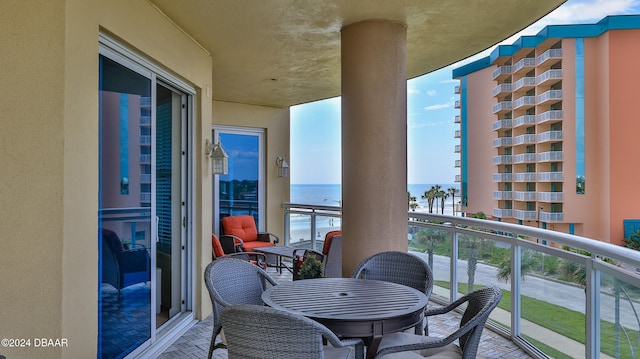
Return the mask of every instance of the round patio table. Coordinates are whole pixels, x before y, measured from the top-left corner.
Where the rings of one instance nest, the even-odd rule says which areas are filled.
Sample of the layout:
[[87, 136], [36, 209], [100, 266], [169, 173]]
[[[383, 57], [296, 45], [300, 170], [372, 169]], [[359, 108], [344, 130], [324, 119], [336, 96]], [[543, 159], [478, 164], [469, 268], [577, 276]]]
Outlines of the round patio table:
[[267, 289], [262, 295], [262, 299], [266, 305], [295, 314], [308, 317], [324, 325], [340, 337], [351, 338], [362, 338], [367, 345], [367, 358], [374, 357], [383, 334], [401, 331], [414, 327], [423, 320], [425, 308], [428, 300], [425, 294], [410, 287], [390, 282], [350, 278], [320, 278], [285, 282]]

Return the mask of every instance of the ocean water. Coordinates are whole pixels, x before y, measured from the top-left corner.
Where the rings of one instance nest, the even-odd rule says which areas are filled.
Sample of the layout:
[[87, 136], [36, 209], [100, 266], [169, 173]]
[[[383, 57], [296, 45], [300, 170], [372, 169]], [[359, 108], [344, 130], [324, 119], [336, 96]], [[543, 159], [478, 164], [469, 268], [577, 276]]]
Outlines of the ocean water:
[[[290, 187], [290, 200], [292, 203], [305, 204], [339, 206], [341, 199], [341, 185], [337, 184], [292, 184]], [[411, 195], [416, 197], [419, 206], [416, 211], [428, 211], [427, 200], [420, 197], [435, 184], [408, 184], [408, 190]], [[452, 214], [452, 207], [453, 203], [451, 198], [447, 198], [445, 202], [445, 214]], [[460, 189], [459, 184], [440, 184], [441, 188], [445, 191], [449, 188], [454, 187]], [[437, 207], [439, 214], [440, 208], [440, 203], [437, 203], [437, 206], [434, 205], [434, 213]], [[455, 199], [456, 202], [460, 201], [459, 193]]]

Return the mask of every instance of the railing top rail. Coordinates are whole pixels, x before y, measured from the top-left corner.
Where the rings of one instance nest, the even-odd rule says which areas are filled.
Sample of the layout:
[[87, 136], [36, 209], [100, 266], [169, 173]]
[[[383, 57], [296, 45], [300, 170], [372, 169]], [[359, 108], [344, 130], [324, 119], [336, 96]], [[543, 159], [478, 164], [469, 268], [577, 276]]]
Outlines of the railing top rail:
[[544, 239], [548, 241], [587, 251], [593, 255], [597, 255], [617, 260], [640, 268], [640, 251], [635, 251], [631, 249], [592, 239], [560, 232], [515, 224], [479, 219], [446, 215], [440, 215], [424, 213], [409, 212], [409, 217], [419, 219], [449, 223], [455, 226], [471, 226], [490, 230], [500, 232], [512, 233], [529, 237]]

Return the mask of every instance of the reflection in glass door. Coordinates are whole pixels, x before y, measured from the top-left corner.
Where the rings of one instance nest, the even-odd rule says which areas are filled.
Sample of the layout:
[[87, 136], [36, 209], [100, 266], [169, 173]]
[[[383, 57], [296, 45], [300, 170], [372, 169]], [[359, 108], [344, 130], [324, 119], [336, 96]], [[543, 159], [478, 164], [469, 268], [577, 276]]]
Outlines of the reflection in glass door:
[[98, 237], [100, 254], [99, 259], [99, 300], [98, 307], [99, 323], [98, 358], [119, 358], [146, 349], [155, 343], [158, 330], [191, 309], [187, 276], [189, 243], [188, 239], [188, 143], [187, 139], [189, 95], [156, 78], [152, 73], [123, 59], [127, 66], [101, 54], [100, 59], [99, 149], [99, 190]]
[[152, 181], [151, 164], [151, 135], [152, 101], [151, 80], [101, 55], [100, 60], [100, 103], [99, 124], [100, 128], [99, 179], [99, 231], [98, 235], [100, 255], [99, 260], [99, 338], [98, 357], [107, 358], [123, 357], [151, 338], [152, 284], [151, 280], [153, 231], [152, 227], [151, 186]]
[[[214, 202], [218, 207], [218, 221], [214, 221], [214, 228], [219, 228], [219, 220], [227, 216], [236, 215], [253, 215], [259, 230], [264, 229], [264, 202], [263, 157], [263, 134], [262, 130], [234, 128], [215, 128], [213, 137], [218, 139], [229, 156], [229, 170], [227, 175], [217, 175], [217, 191], [214, 187]], [[216, 193], [218, 197], [216, 202]]]

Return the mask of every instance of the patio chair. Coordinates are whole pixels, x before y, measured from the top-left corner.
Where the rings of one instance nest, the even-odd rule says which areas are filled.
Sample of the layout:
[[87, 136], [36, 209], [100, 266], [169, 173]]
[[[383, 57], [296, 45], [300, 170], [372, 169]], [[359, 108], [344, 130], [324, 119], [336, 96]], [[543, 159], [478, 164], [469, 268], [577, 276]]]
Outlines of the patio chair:
[[[444, 338], [424, 336], [401, 332], [384, 335], [375, 358], [380, 359], [437, 357], [442, 358], [458, 358], [469, 359], [476, 358], [478, 348], [482, 332], [487, 319], [500, 300], [502, 293], [499, 288], [492, 286], [475, 291], [464, 296], [444, 307], [427, 311], [425, 315], [430, 316], [448, 313], [466, 303], [467, 305], [462, 315], [459, 329]], [[458, 341], [458, 346], [453, 342]]]
[[147, 248], [140, 248], [130, 249], [127, 245], [122, 243], [118, 235], [112, 230], [101, 228], [102, 242], [102, 250], [101, 254], [102, 262], [102, 282], [112, 285], [120, 295], [120, 290], [132, 285], [150, 281], [150, 256]]
[[[248, 252], [236, 251], [228, 253], [224, 251], [224, 247], [221, 243], [221, 241], [216, 235], [212, 233], [212, 258], [213, 260], [224, 257], [231, 257], [240, 259], [248, 261], [254, 264], [259, 266], [263, 269], [266, 269], [266, 256], [262, 253], [252, 252]], [[233, 238], [226, 237], [229, 239], [233, 242]]]
[[206, 268], [204, 275], [204, 280], [212, 302], [213, 310], [213, 329], [208, 358], [212, 357], [213, 350], [215, 349], [215, 340], [218, 335], [222, 327], [220, 316], [222, 309], [230, 305], [244, 304], [263, 305], [261, 296], [268, 285], [275, 287], [276, 283], [263, 269], [244, 260], [225, 256], [211, 262]]
[[[362, 261], [356, 269], [352, 278], [357, 278], [386, 281], [408, 286], [424, 293], [429, 298], [433, 289], [434, 279], [431, 269], [425, 261], [414, 255], [406, 252], [394, 251], [388, 251], [375, 254]], [[415, 331], [416, 334], [421, 334], [424, 329], [424, 335], [428, 335], [428, 323], [425, 317], [424, 326], [416, 326]]]
[[294, 275], [293, 280], [297, 279], [296, 275], [304, 259], [308, 256], [312, 255], [317, 259], [321, 261], [323, 265], [323, 275], [326, 277], [342, 277], [342, 230], [335, 230], [327, 233], [324, 240], [322, 252], [309, 249], [296, 249], [293, 255], [294, 259], [293, 262], [294, 268], [293, 273]]
[[[289, 313], [285, 311], [265, 306], [245, 305], [227, 306], [222, 312], [222, 322], [224, 327], [229, 357], [247, 359], [274, 358], [284, 359], [315, 358], [363, 358], [364, 354], [363, 343], [361, 339], [347, 339], [341, 340], [331, 331], [321, 324], [306, 317]], [[330, 345], [323, 345], [324, 339]]]
[[222, 232], [221, 238], [227, 236], [235, 239], [234, 246], [239, 246], [242, 251], [251, 251], [255, 248], [279, 244], [279, 238], [274, 234], [266, 232], [258, 232], [255, 222], [254, 217], [250, 215], [243, 215], [239, 216], [232, 216], [224, 217], [221, 221], [221, 226]]

